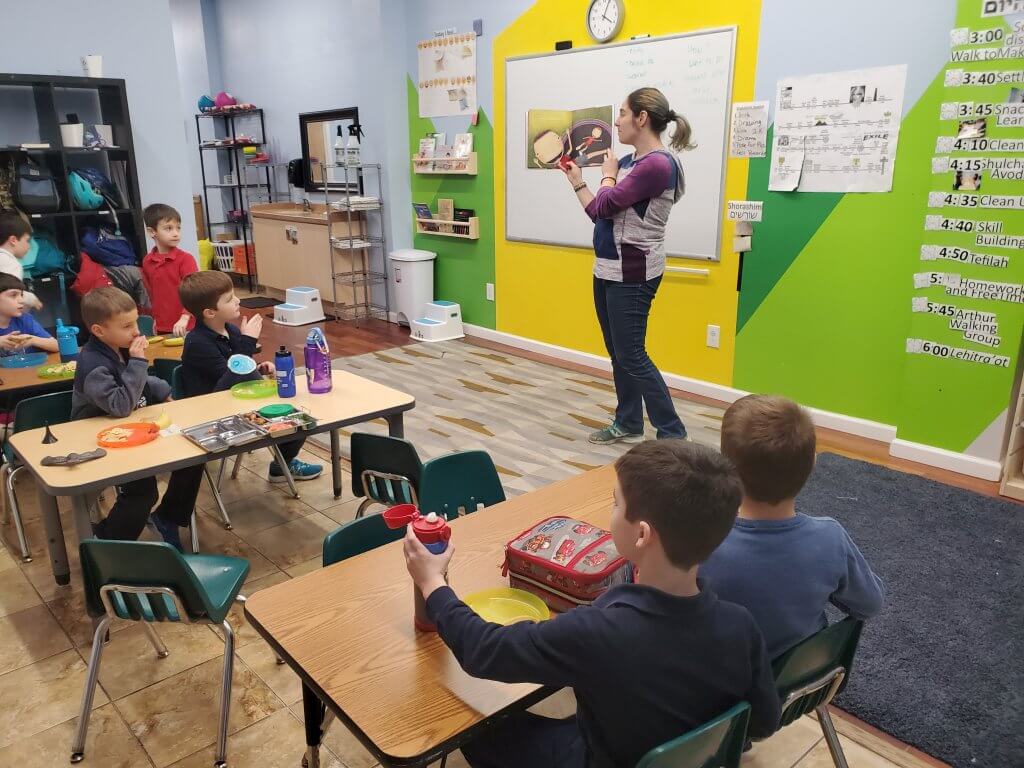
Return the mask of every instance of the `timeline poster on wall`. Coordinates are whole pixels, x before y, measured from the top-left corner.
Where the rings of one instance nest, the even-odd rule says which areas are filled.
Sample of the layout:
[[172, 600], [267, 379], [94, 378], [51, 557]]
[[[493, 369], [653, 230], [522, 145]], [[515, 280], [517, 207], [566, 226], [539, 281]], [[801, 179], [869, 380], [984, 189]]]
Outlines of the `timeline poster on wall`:
[[892, 187], [893, 169], [901, 120], [907, 66], [900, 65], [781, 79], [777, 85], [773, 156], [782, 147], [790, 148], [800, 145], [804, 154], [796, 190], [806, 192], [889, 192]]
[[418, 42], [418, 76], [419, 114], [421, 118], [464, 115], [471, 115], [477, 111], [476, 45], [476, 33], [441, 36]]

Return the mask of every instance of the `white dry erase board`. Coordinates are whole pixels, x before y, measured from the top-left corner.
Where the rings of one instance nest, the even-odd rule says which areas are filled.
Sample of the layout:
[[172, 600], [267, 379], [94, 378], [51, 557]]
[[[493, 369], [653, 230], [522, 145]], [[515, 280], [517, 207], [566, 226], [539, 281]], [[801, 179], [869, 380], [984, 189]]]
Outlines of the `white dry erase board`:
[[[505, 61], [506, 95], [506, 239], [587, 248], [592, 247], [593, 227], [560, 169], [527, 168], [528, 140], [527, 116], [530, 109], [572, 110], [612, 105], [615, 115], [629, 91], [650, 85], [664, 91], [671, 107], [689, 120], [697, 148], [681, 153], [687, 192], [672, 210], [666, 234], [666, 254], [716, 261], [719, 257], [735, 40], [735, 26], [570, 50], [510, 58]], [[599, 166], [582, 171], [592, 190], [601, 182]], [[633, 150], [614, 140], [613, 149], [618, 158]]]

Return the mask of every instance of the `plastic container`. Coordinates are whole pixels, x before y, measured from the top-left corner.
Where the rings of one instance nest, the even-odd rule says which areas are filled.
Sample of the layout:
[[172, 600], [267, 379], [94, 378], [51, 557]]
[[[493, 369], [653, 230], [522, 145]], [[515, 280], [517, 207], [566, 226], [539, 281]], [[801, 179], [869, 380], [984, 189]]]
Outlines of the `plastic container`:
[[59, 317], [56, 321], [55, 335], [57, 339], [61, 363], [73, 362], [78, 359], [80, 350], [77, 340], [79, 329], [73, 326], [65, 326], [62, 320]]
[[304, 349], [304, 362], [307, 380], [308, 391], [312, 394], [323, 394], [331, 391], [333, 382], [332, 376], [330, 352], [324, 334], [318, 326], [309, 331]]
[[340, 124], [337, 128], [336, 137], [333, 148], [334, 154], [334, 163], [337, 165], [343, 165], [345, 162], [345, 139], [343, 133], [343, 128]]
[[434, 299], [434, 262], [437, 253], [416, 249], [401, 249], [390, 252], [390, 270], [388, 278], [391, 284], [391, 295], [394, 299], [394, 307], [398, 323], [411, 326], [413, 321], [424, 317], [426, 305]]
[[359, 137], [362, 132], [360, 124], [353, 124], [348, 127], [349, 136], [347, 145], [345, 149], [344, 164], [348, 167], [359, 167], [361, 164], [361, 149]]
[[285, 346], [281, 346], [275, 354], [275, 359], [277, 390], [278, 396], [284, 398], [293, 397], [297, 394], [296, 385], [294, 361], [291, 353]]
[[[432, 512], [425, 516], [421, 515], [417, 507], [412, 504], [401, 504], [385, 510], [382, 514], [383, 519], [388, 528], [395, 529], [411, 524], [415, 535], [432, 554], [439, 555], [446, 551], [451, 534], [451, 530], [444, 517]], [[418, 587], [414, 586], [414, 625], [419, 631], [430, 632], [436, 631], [436, 626], [430, 621], [426, 607], [426, 602]], [[444, 578], [447, 582], [447, 573]]]

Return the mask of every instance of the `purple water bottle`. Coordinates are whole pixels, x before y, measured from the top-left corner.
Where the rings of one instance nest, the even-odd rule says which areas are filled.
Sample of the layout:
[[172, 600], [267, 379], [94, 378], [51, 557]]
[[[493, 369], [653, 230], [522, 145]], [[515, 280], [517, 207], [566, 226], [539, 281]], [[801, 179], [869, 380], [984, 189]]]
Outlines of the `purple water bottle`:
[[318, 326], [309, 331], [304, 348], [304, 360], [309, 393], [322, 394], [332, 390], [332, 374], [330, 352], [324, 334]]

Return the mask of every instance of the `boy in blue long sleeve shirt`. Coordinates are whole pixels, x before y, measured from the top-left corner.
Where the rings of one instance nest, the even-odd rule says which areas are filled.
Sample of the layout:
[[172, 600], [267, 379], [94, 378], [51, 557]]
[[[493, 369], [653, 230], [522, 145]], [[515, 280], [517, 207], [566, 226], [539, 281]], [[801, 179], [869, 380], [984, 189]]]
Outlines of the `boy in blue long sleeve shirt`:
[[443, 579], [454, 549], [432, 556], [410, 531], [405, 540], [406, 563], [441, 637], [469, 675], [507, 682], [528, 682], [574, 689], [579, 707], [576, 719], [552, 720], [525, 713], [512, 716], [461, 748], [473, 768], [608, 768], [635, 765], [647, 751], [706, 722], [742, 700], [751, 703], [750, 735], [765, 738], [778, 727], [779, 703], [762, 637], [748, 610], [719, 599], [697, 577], [697, 567], [729, 532], [740, 500], [741, 487], [731, 464], [712, 449], [675, 439], [639, 443], [615, 463], [617, 476], [610, 528], [617, 550], [638, 567], [638, 583], [615, 586], [589, 606], [576, 608], [542, 624], [523, 622], [505, 627], [484, 621], [459, 599]]
[[794, 500], [812, 471], [815, 459], [816, 435], [810, 416], [794, 402], [780, 397], [750, 395], [735, 402], [724, 414], [721, 436], [722, 453], [734, 463], [743, 482], [744, 496], [733, 530], [702, 567], [702, 575], [721, 598], [746, 606], [758, 621], [772, 659], [827, 626], [825, 608], [828, 603], [859, 619], [868, 619], [880, 612], [884, 598], [884, 587], [844, 528], [835, 519], [797, 514]]

